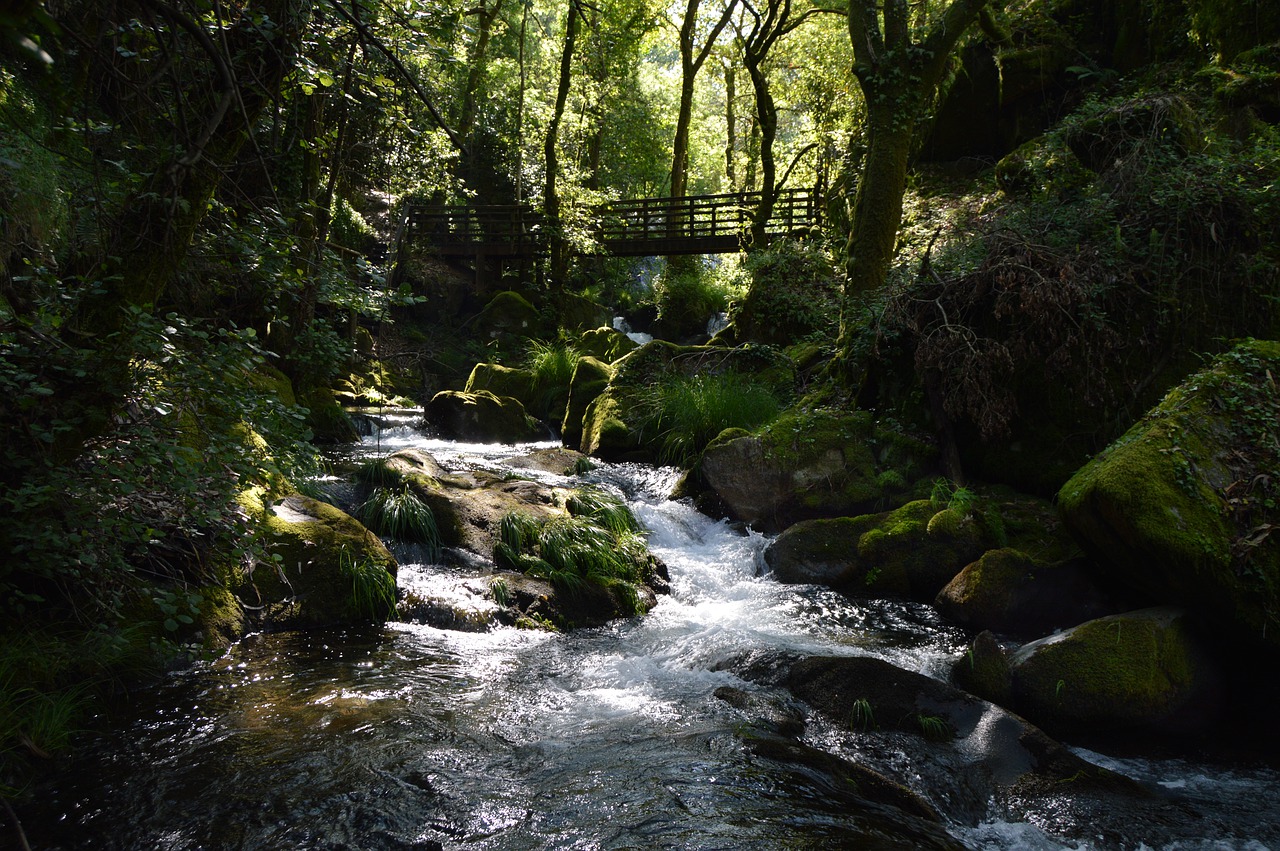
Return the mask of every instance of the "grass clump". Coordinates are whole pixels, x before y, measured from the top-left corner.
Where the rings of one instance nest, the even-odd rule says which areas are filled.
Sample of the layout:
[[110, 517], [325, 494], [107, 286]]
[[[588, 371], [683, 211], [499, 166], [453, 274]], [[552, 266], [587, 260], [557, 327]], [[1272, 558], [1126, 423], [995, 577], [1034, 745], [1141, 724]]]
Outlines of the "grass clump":
[[755, 429], [772, 422], [779, 415], [782, 406], [774, 391], [739, 373], [671, 376], [646, 388], [638, 402], [641, 415], [639, 432], [659, 444], [658, 459], [664, 463], [689, 466], [711, 440], [727, 428]]
[[341, 574], [350, 581], [350, 601], [353, 609], [362, 617], [375, 622], [381, 622], [394, 615], [396, 600], [396, 585], [393, 577], [381, 563], [367, 559], [354, 559], [344, 549], [340, 565]]
[[427, 549], [429, 558], [435, 560], [440, 556], [441, 541], [434, 512], [406, 485], [398, 489], [386, 488], [377, 488], [358, 511], [361, 522], [377, 534], [400, 542], [421, 544]]
[[542, 415], [562, 414], [566, 403], [573, 374], [582, 355], [574, 346], [561, 340], [553, 341], [532, 340], [525, 355], [525, 366], [532, 374], [532, 391], [531, 408]]
[[540, 521], [522, 512], [509, 512], [500, 522], [498, 542], [495, 546], [495, 559], [499, 566], [550, 581], [557, 589], [571, 596], [580, 596], [590, 585], [609, 589], [626, 615], [640, 614], [642, 607], [638, 586], [651, 578], [651, 562], [636, 521], [620, 500], [602, 492], [583, 490], [576, 491], [565, 502], [570, 515]]

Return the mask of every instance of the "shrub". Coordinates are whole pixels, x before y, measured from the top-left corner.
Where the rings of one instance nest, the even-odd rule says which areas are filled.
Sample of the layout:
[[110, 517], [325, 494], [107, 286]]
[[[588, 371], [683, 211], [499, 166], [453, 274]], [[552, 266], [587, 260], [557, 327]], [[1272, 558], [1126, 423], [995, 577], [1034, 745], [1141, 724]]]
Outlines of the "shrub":
[[533, 397], [530, 408], [540, 415], [549, 416], [556, 420], [555, 413], [563, 414], [573, 373], [582, 354], [571, 345], [563, 341], [546, 342], [534, 340], [530, 342], [525, 359], [525, 366], [533, 375]]

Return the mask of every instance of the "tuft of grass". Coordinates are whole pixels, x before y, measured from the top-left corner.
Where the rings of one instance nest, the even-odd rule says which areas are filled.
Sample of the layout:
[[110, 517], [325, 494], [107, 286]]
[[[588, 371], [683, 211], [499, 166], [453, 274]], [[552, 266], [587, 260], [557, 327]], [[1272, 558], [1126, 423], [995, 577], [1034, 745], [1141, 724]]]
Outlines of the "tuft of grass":
[[728, 428], [756, 429], [776, 419], [781, 409], [781, 404], [772, 389], [754, 382], [750, 377], [736, 373], [671, 376], [647, 387], [638, 400], [641, 434], [660, 443], [659, 458], [663, 463], [689, 467], [711, 440]]
[[640, 531], [639, 523], [621, 499], [603, 490], [595, 488], [581, 488], [574, 491], [565, 502], [565, 506], [572, 516], [587, 517], [616, 534], [636, 533]]
[[365, 462], [358, 467], [354, 475], [357, 481], [376, 488], [389, 488], [401, 484], [402, 478], [399, 474], [387, 467], [385, 458], [377, 458]]
[[539, 522], [526, 514], [515, 511], [504, 516], [499, 527], [499, 540], [495, 546], [495, 560], [499, 566], [550, 581], [559, 590], [570, 595], [580, 594], [588, 585], [611, 589], [621, 599], [623, 610], [632, 615], [642, 611], [637, 583], [645, 581], [649, 567], [648, 553], [634, 520], [622, 504], [607, 495], [576, 493], [568, 499], [580, 513]]
[[915, 717], [924, 738], [930, 741], [949, 741], [954, 737], [950, 726], [942, 717], [933, 715], [920, 714]]
[[872, 707], [866, 698], [860, 698], [854, 701], [850, 714], [849, 725], [850, 729], [864, 732], [877, 729], [877, 725]]
[[377, 534], [399, 542], [423, 544], [428, 551], [428, 557], [433, 561], [440, 557], [441, 541], [434, 513], [406, 484], [398, 490], [383, 488], [376, 489], [358, 511], [360, 521]]
[[582, 354], [570, 344], [562, 341], [546, 342], [534, 340], [530, 342], [525, 358], [525, 366], [533, 375], [533, 393], [532, 408], [543, 415], [554, 416], [557, 412], [562, 414], [568, 398], [568, 393], [573, 374]]
[[395, 580], [382, 564], [368, 559], [354, 559], [344, 549], [340, 564], [341, 573], [351, 582], [350, 599], [353, 609], [361, 616], [375, 622], [380, 622], [394, 616], [396, 601], [396, 587]]

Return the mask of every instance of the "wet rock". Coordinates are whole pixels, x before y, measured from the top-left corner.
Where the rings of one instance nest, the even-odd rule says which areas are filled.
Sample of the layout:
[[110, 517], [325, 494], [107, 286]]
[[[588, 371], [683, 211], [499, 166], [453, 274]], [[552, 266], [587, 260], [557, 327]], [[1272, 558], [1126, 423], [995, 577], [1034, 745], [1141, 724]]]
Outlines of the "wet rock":
[[962, 688], [977, 696], [1002, 706], [1011, 706], [1011, 677], [1007, 651], [990, 631], [983, 631], [974, 638], [967, 653], [956, 662], [952, 670], [952, 678]]
[[[564, 531], [568, 521], [579, 518], [599, 500], [583, 500], [581, 489], [552, 486], [541, 482], [477, 470], [445, 471], [429, 454], [420, 450], [402, 450], [379, 464], [381, 472], [370, 475], [382, 486], [407, 487], [433, 511], [446, 562], [488, 577], [496, 567], [513, 567], [495, 558], [503, 544], [503, 523], [509, 515], [520, 515], [530, 530], [551, 526]], [[552, 582], [548, 578], [510, 571], [498, 575], [482, 592], [507, 611], [506, 620], [564, 629], [597, 625], [650, 610], [656, 603], [656, 594], [667, 592], [666, 567], [648, 552], [640, 538], [633, 536], [624, 542], [604, 530], [590, 539], [616, 553], [624, 550], [634, 558], [634, 572], [629, 578], [601, 577], [598, 581]], [[566, 449], [540, 450], [510, 460], [511, 466], [562, 474], [583, 457]], [[507, 552], [507, 561], [528, 564], [551, 575], [569, 568], [572, 554], [553, 566], [531, 552]], [[565, 539], [563, 543], [579, 552], [583, 541]]]
[[[1030, 790], [1071, 780], [1079, 788], [1096, 787], [1136, 792], [1134, 785], [1081, 759], [1036, 727], [1001, 708], [941, 682], [870, 657], [802, 657], [767, 673], [751, 665], [739, 672], [745, 677], [785, 687], [839, 726], [870, 731], [896, 731], [928, 739], [948, 761], [958, 756], [965, 763], [979, 765], [999, 787]], [[859, 724], [859, 716], [873, 720]]]
[[779, 582], [824, 584], [857, 596], [900, 596], [930, 601], [961, 568], [979, 556], [990, 543], [987, 531], [971, 515], [959, 515], [949, 508], [938, 509], [928, 500], [916, 500], [892, 512], [858, 517], [805, 521], [789, 527], [765, 549], [764, 559]]
[[1206, 731], [1222, 713], [1222, 676], [1205, 647], [1191, 629], [1186, 613], [1166, 606], [1097, 619], [1025, 645], [1009, 656], [1012, 707], [1049, 730], [1078, 733], [1189, 733]]
[[1109, 579], [1130, 586], [1152, 602], [1180, 606], [1218, 633], [1274, 655], [1280, 652], [1280, 514], [1273, 506], [1280, 502], [1280, 446], [1276, 442], [1276, 424], [1280, 419], [1280, 342], [1254, 341], [1243, 342], [1177, 387], [1117, 441], [1077, 472], [1060, 490], [1057, 501], [1065, 524], [1104, 569]]
[[714, 692], [715, 697], [734, 707], [750, 717], [754, 727], [782, 736], [797, 737], [803, 734], [805, 729], [804, 715], [800, 710], [773, 697], [729, 686], [722, 686]]
[[941, 590], [933, 603], [941, 614], [967, 627], [1027, 637], [1037, 637], [1099, 617], [1120, 611], [1119, 604], [1097, 587], [1088, 564], [1076, 558], [1046, 565], [1017, 549], [1003, 548], [986, 552], [981, 558], [967, 566]]
[[538, 440], [547, 437], [546, 430], [526, 412], [519, 400], [511, 397], [499, 397], [487, 391], [469, 393], [454, 391], [442, 391], [434, 396], [425, 408], [425, 422], [445, 436], [457, 439], [485, 442], [518, 443]]
[[700, 482], [732, 516], [762, 530], [776, 531], [802, 519], [858, 515], [871, 512], [884, 505], [900, 502], [921, 478], [932, 474], [933, 447], [878, 423], [870, 413], [818, 409], [789, 411], [756, 435], [743, 435], [732, 439], [720, 438], [706, 448], [700, 466]]

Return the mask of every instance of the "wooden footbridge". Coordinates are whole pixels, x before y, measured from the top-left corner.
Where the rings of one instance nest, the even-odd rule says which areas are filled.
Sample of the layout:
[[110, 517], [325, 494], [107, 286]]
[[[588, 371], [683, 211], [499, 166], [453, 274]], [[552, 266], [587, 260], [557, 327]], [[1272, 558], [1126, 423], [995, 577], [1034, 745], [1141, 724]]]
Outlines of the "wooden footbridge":
[[[742, 193], [616, 201], [593, 209], [593, 246], [586, 254], [610, 256], [663, 256], [738, 252], [747, 242], [753, 214], [761, 201], [761, 193]], [[423, 203], [406, 206], [397, 238], [395, 278], [400, 278], [405, 261], [417, 254], [476, 261], [478, 274], [482, 264], [492, 261], [531, 260], [549, 254], [547, 219], [528, 205], [486, 206], [444, 205]], [[786, 190], [780, 193], [765, 229], [766, 239], [807, 232], [821, 223], [821, 208], [816, 195], [806, 190]]]

